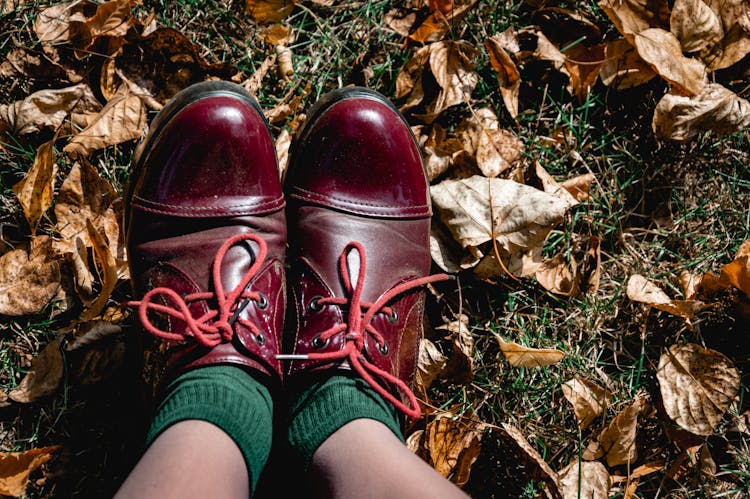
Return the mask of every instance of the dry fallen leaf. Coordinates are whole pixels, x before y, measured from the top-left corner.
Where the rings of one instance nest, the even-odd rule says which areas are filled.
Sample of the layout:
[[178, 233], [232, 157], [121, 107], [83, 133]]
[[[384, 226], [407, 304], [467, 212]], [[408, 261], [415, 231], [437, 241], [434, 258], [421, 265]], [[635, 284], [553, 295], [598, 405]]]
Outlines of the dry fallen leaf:
[[18, 386], [8, 394], [11, 399], [20, 403], [29, 403], [56, 392], [61, 384], [64, 369], [61, 348], [63, 336], [58, 336], [45, 347], [32, 362], [31, 368]]
[[468, 326], [470, 320], [466, 315], [462, 314], [456, 320], [452, 320], [447, 322], [443, 325], [437, 327], [438, 330], [445, 330], [450, 333], [448, 338], [452, 340], [453, 354], [447, 369], [457, 382], [463, 383], [467, 383], [471, 382], [474, 372], [473, 360], [474, 350], [474, 340]]
[[67, 2], [43, 9], [37, 16], [33, 27], [39, 41], [44, 45], [56, 45], [77, 40], [89, 40], [89, 31], [86, 25], [86, 12], [92, 11], [97, 4], [86, 0], [80, 1]]
[[634, 274], [630, 278], [627, 285], [627, 294], [628, 298], [634, 301], [646, 304], [663, 311], [688, 319], [693, 318], [697, 312], [703, 308], [703, 303], [695, 300], [673, 300], [668, 297], [664, 291], [644, 277], [638, 274]]
[[49, 447], [37, 448], [24, 452], [0, 452], [0, 494], [6, 496], [19, 497], [24, 496], [29, 478], [30, 474], [53, 457], [53, 453], [59, 449], [59, 446], [47, 446]]
[[259, 23], [271, 23], [280, 21], [287, 17], [293, 11], [295, 4], [295, 0], [245, 0], [246, 13], [255, 21]]
[[463, 420], [456, 420], [447, 414], [442, 414], [431, 423], [427, 425], [425, 432], [425, 438], [431, 462], [436, 471], [437, 471], [460, 487], [466, 484], [470, 475], [471, 467], [476, 460], [481, 450], [481, 441], [485, 425], [480, 422], [469, 423]]
[[596, 179], [594, 173], [587, 173], [563, 181], [560, 184], [577, 202], [583, 202], [590, 199], [590, 191], [591, 185]]
[[741, 255], [721, 269], [719, 276], [709, 272], [705, 273], [702, 278], [700, 284], [703, 293], [711, 295], [719, 291], [733, 287], [740, 290], [750, 297], [750, 255]]
[[417, 392], [420, 396], [425, 397], [428, 390], [432, 383], [438, 376], [446, 365], [446, 358], [440, 351], [435, 344], [425, 338], [421, 338], [419, 345], [419, 352], [415, 385]]
[[607, 15], [621, 34], [632, 43], [635, 35], [649, 28], [666, 28], [669, 24], [669, 8], [667, 0], [599, 0], [598, 5]]
[[567, 208], [566, 204], [558, 198], [537, 189], [509, 180], [475, 176], [459, 180], [446, 180], [430, 188], [433, 203], [441, 219], [458, 243], [465, 248], [475, 247], [493, 239], [509, 253], [524, 252], [541, 245], [554, 225], [561, 221]]
[[[485, 46], [490, 58], [491, 65], [495, 71], [505, 106], [512, 118], [516, 118], [518, 114], [518, 102], [520, 86], [520, 73], [515, 63], [505, 49], [501, 41], [502, 35], [496, 35], [485, 40]], [[512, 31], [512, 27], [505, 32]]]
[[564, 296], [573, 297], [577, 296], [580, 292], [581, 275], [579, 274], [577, 264], [573, 258], [568, 262], [563, 251], [554, 256], [553, 258], [545, 260], [535, 272], [535, 276], [540, 285], [550, 292]]
[[686, 141], [705, 131], [712, 131], [720, 135], [730, 134], [741, 130], [750, 124], [750, 103], [733, 92], [715, 82], [706, 85], [698, 95], [691, 97], [682, 96], [672, 93], [665, 94], [656, 106], [652, 123], [652, 127], [657, 137], [678, 141]]
[[31, 234], [35, 236], [38, 223], [51, 204], [54, 191], [54, 183], [57, 170], [56, 157], [54, 151], [55, 138], [41, 145], [37, 150], [33, 164], [29, 171], [23, 179], [14, 185], [12, 189], [23, 209], [27, 221], [31, 229]]
[[579, 428], [584, 429], [588, 427], [607, 407], [611, 401], [612, 393], [589, 380], [576, 377], [562, 384], [561, 388], [566, 399], [572, 404]]
[[452, 0], [450, 8], [431, 9], [432, 11], [412, 33], [408, 34], [408, 38], [418, 43], [436, 42], [442, 39], [458, 25], [469, 10], [476, 4], [478, 0], [469, 0], [466, 4], [454, 6]]
[[275, 141], [275, 149], [277, 154], [279, 174], [283, 182], [288, 166], [289, 156], [289, 149], [292, 140], [292, 136], [287, 129], [282, 129]]
[[51, 257], [52, 249], [52, 240], [47, 236], [37, 236], [32, 239], [29, 253], [24, 249], [15, 249], [0, 256], [0, 314], [12, 316], [26, 315], [38, 312], [56, 296], [60, 288], [60, 270], [58, 262]]
[[[534, 161], [534, 174], [541, 184], [542, 190], [547, 193], [553, 195], [561, 200], [569, 207], [576, 206], [580, 200], [571, 193], [569, 189], [555, 180], [544, 168], [538, 161]], [[583, 197], [587, 194], [588, 188], [586, 184], [589, 178], [593, 181], [593, 174], [587, 174], [591, 176], [581, 180], [582, 184], [582, 189], [586, 189], [586, 193], [577, 192], [579, 197]], [[575, 177], [578, 179], [581, 177]]]
[[[638, 427], [638, 416], [644, 404], [644, 399], [637, 399], [618, 414], [597, 438], [598, 448], [601, 454], [605, 456], [608, 466], [612, 467], [626, 464], [631, 465], [637, 460], [636, 434]], [[587, 459], [585, 453], [583, 459]]]
[[66, 343], [65, 348], [71, 367], [71, 375], [77, 381], [83, 384], [94, 384], [106, 379], [124, 365], [126, 352], [125, 336], [121, 326], [105, 320], [94, 320], [78, 324], [71, 340]]
[[654, 78], [657, 74], [640, 56], [635, 48], [626, 39], [617, 39], [607, 43], [605, 47], [605, 60], [600, 69], [599, 75], [604, 85], [620, 90], [631, 88], [644, 84]]
[[570, 78], [570, 86], [574, 95], [582, 102], [585, 100], [590, 90], [595, 84], [602, 66], [605, 61], [605, 44], [598, 44], [588, 47], [581, 44], [577, 44], [569, 48], [565, 52], [565, 67]]
[[707, 83], [706, 68], [700, 60], [684, 56], [679, 41], [671, 32], [657, 28], [650, 28], [635, 35], [634, 44], [641, 58], [663, 78], [676, 87], [681, 92], [688, 95], [696, 95], [702, 92]]
[[547, 366], [556, 364], [566, 356], [562, 351], [555, 349], [540, 349], [525, 347], [514, 342], [506, 342], [500, 335], [495, 335], [504, 356], [512, 366], [521, 367], [536, 367]]
[[574, 461], [558, 472], [560, 488], [564, 499], [586, 498], [587, 499], [605, 499], [609, 497], [609, 490], [611, 486], [611, 478], [607, 470], [603, 464], [597, 461]]
[[110, 296], [117, 282], [117, 269], [115, 260], [110, 250], [106, 239], [94, 226], [89, 219], [86, 219], [86, 226], [89, 239], [92, 243], [96, 262], [98, 263], [98, 267], [101, 284], [101, 289], [96, 299], [91, 302], [86, 304], [87, 308], [81, 314], [79, 318], [82, 321], [88, 321], [98, 316], [105, 307]]
[[463, 153], [465, 145], [461, 140], [455, 138], [454, 134], [449, 134], [443, 127], [436, 123], [431, 126], [428, 134], [423, 134], [424, 125], [420, 125], [412, 128], [419, 143], [422, 148], [425, 168], [429, 180], [432, 181], [444, 173], [451, 167], [458, 156]]
[[286, 24], [274, 24], [263, 29], [263, 40], [270, 45], [290, 45], [294, 43], [295, 39], [295, 34]]
[[4, 128], [15, 134], [22, 135], [38, 132], [44, 128], [57, 130], [65, 123], [70, 123], [73, 127], [80, 128], [86, 127], [103, 108], [86, 83], [82, 83], [74, 86], [60, 89], [41, 90], [34, 93], [22, 100], [8, 105], [0, 105], [0, 129]]
[[526, 460], [531, 463], [540, 474], [542, 479], [548, 486], [553, 497], [557, 498], [561, 498], [558, 481], [558, 474], [551, 469], [534, 447], [532, 447], [519, 429], [506, 423], [502, 423], [502, 427], [506, 433], [522, 452]]
[[696, 344], [684, 344], [671, 346], [661, 357], [656, 373], [665, 410], [672, 419], [683, 428], [697, 435], [707, 436], [712, 433], [740, 390], [740, 373], [729, 358], [717, 351], [704, 348]]
[[463, 138], [465, 150], [475, 158], [477, 165], [485, 177], [495, 177], [509, 168], [522, 157], [524, 149], [523, 141], [512, 133], [501, 128], [497, 116], [490, 108], [482, 108], [469, 115], [457, 128], [456, 133]]
[[698, 52], [708, 47], [712, 47], [723, 38], [723, 29], [720, 20], [708, 5], [702, 0], [675, 0], [670, 17], [670, 30], [676, 36], [685, 52]]

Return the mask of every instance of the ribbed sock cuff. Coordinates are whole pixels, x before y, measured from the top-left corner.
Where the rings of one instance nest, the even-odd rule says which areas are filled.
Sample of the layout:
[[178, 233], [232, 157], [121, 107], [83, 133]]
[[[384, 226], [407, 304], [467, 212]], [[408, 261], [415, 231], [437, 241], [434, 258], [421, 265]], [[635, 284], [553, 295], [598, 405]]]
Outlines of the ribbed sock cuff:
[[357, 419], [372, 419], [385, 424], [397, 437], [403, 441], [398, 414], [395, 408], [374, 391], [365, 381], [355, 375], [350, 376], [337, 374], [320, 378], [297, 380], [290, 391], [290, 406], [288, 428], [288, 443], [294, 456], [301, 460], [304, 471], [308, 469], [314, 453], [323, 442], [345, 424]]
[[230, 436], [240, 449], [246, 462], [252, 491], [254, 491], [259, 477], [264, 468], [270, 452], [272, 443], [272, 398], [267, 388], [239, 367], [218, 365], [195, 369], [182, 374], [171, 383], [166, 391], [166, 395], [160, 403], [148, 432], [146, 446], [150, 445], [159, 435], [172, 425], [184, 420], [202, 420], [212, 423]]

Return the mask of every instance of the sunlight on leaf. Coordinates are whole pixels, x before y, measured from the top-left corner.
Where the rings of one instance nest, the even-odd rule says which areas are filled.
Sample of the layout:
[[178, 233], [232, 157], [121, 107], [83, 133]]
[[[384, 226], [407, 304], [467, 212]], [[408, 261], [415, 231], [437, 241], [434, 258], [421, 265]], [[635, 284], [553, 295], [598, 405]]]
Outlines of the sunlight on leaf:
[[47, 446], [49, 447], [37, 448], [24, 452], [4, 452], [0, 453], [0, 494], [15, 497], [20, 497], [25, 495], [26, 489], [30, 474], [53, 457], [53, 453], [59, 449], [59, 446]]
[[434, 469], [460, 487], [468, 481], [472, 466], [478, 457], [481, 449], [481, 442], [485, 426], [482, 422], [468, 422], [461, 420], [455, 420], [448, 414], [444, 414], [437, 417], [432, 423], [428, 424], [425, 433], [425, 440]]
[[600, 416], [607, 407], [611, 401], [612, 393], [599, 386], [593, 382], [584, 378], [577, 377], [567, 381], [561, 385], [563, 394], [573, 407], [576, 418], [580, 429], [586, 429], [596, 418]]
[[38, 312], [50, 302], [57, 294], [60, 288], [60, 268], [52, 253], [52, 240], [47, 236], [37, 236], [31, 240], [31, 247], [29, 252], [25, 249], [21, 248], [10, 251], [0, 256], [0, 314], [15, 316], [27, 315]]
[[494, 335], [504, 356], [512, 366], [519, 367], [537, 367], [553, 365], [559, 363], [565, 356], [564, 352], [556, 349], [541, 349], [526, 347], [513, 342], [507, 342], [498, 335]]
[[51, 205], [54, 188], [54, 184], [57, 167], [56, 157], [53, 149], [56, 136], [52, 140], [41, 145], [37, 150], [33, 164], [24, 178], [13, 186], [12, 189], [23, 209], [27, 221], [31, 229], [32, 236], [36, 234], [38, 222]]

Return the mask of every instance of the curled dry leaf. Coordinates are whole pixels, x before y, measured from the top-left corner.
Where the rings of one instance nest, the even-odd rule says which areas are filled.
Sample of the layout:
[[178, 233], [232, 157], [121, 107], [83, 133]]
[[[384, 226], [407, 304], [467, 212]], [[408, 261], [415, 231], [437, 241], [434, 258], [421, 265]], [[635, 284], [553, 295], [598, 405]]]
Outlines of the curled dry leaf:
[[[490, 58], [491, 65], [495, 71], [505, 106], [512, 118], [516, 118], [518, 114], [518, 102], [520, 86], [520, 73], [515, 63], [503, 46], [501, 39], [501, 35], [496, 35], [485, 40], [485, 46]], [[511, 27], [505, 32], [512, 31]]]
[[452, 341], [453, 353], [450, 363], [447, 370], [460, 382], [469, 383], [473, 377], [473, 368], [474, 340], [468, 326], [469, 320], [466, 315], [461, 314], [456, 320], [450, 321], [435, 329], [445, 330], [450, 333], [449, 337]]
[[584, 429], [588, 427], [596, 418], [600, 416], [607, 407], [611, 401], [612, 393], [589, 380], [576, 377], [562, 384], [562, 392], [566, 399], [572, 404], [579, 428]]
[[559, 184], [578, 202], [583, 202], [590, 199], [590, 191], [591, 185], [596, 179], [594, 173], [589, 173], [581, 175], [565, 180]]
[[[638, 416], [644, 404], [644, 399], [637, 399], [619, 413], [597, 438], [599, 452], [605, 456], [608, 466], [612, 467], [626, 464], [629, 465], [635, 462], [637, 458], [636, 435], [638, 424]], [[584, 453], [584, 459], [588, 458]], [[595, 458], [601, 457], [598, 454]]]
[[430, 253], [433, 260], [437, 265], [445, 271], [451, 273], [455, 273], [475, 265], [480, 260], [471, 254], [465, 255], [463, 250], [441, 223], [434, 219], [431, 221], [430, 240]]
[[739, 392], [740, 386], [740, 373], [731, 360], [719, 352], [704, 348], [696, 344], [685, 344], [671, 346], [661, 357], [656, 373], [665, 410], [671, 419], [687, 430], [697, 435], [707, 436], [711, 434]]
[[490, 108], [481, 108], [464, 120], [457, 129], [459, 136], [463, 137], [464, 147], [467, 152], [475, 157], [477, 165], [485, 177], [495, 177], [512, 166], [517, 161], [521, 158], [524, 150], [523, 142], [511, 132], [501, 129], [496, 115]]
[[22, 135], [37, 132], [45, 128], [58, 130], [64, 123], [70, 123], [73, 127], [82, 128], [91, 123], [102, 107], [87, 84], [82, 83], [74, 86], [60, 89], [40, 90], [30, 95], [24, 99], [8, 105], [0, 105], [0, 130], [5, 129], [15, 134]]
[[386, 13], [384, 20], [386, 25], [392, 30], [403, 37], [407, 37], [415, 23], [417, 18], [417, 12], [412, 10], [397, 8]]
[[710, 83], [705, 86], [699, 94], [693, 97], [688, 97], [670, 93], [664, 95], [657, 105], [653, 116], [652, 127], [657, 137], [678, 141], [688, 141], [701, 132], [712, 131], [720, 135], [730, 134], [741, 130], [750, 124], [750, 103], [728, 89], [716, 83]]
[[145, 106], [140, 98], [121, 87], [105, 106], [96, 118], [83, 130], [79, 133], [65, 146], [64, 151], [72, 156], [87, 157], [93, 152], [112, 145], [141, 138], [147, 123], [147, 116]]
[[278, 72], [282, 79], [287, 80], [294, 74], [294, 68], [292, 58], [292, 50], [282, 45], [277, 45], [276, 49]]
[[23, 249], [15, 249], [0, 256], [0, 314], [12, 316], [26, 315], [38, 312], [45, 306], [57, 295], [60, 288], [60, 270], [58, 262], [51, 257], [52, 249], [52, 240], [46, 236], [39, 236], [32, 239], [30, 251]]
[[561, 220], [567, 208], [566, 204], [558, 198], [537, 189], [509, 180], [475, 176], [459, 180], [446, 180], [430, 188], [433, 203], [441, 219], [458, 243], [465, 248], [475, 247], [493, 239], [509, 253], [524, 252], [541, 245], [554, 225]]
[[422, 134], [424, 126], [411, 127], [423, 151], [423, 156], [428, 179], [431, 181], [438, 177], [447, 171], [459, 155], [463, 153], [465, 145], [462, 141], [449, 134], [443, 127], [436, 123], [431, 126], [428, 134]]
[[565, 67], [570, 78], [570, 88], [573, 94], [582, 102], [585, 100], [590, 90], [595, 84], [602, 66], [605, 61], [605, 44], [598, 44], [588, 47], [581, 44], [578, 44], [568, 48], [565, 53]]
[[39, 146], [32, 166], [24, 178], [13, 186], [13, 191], [22, 206], [26, 219], [30, 226], [32, 236], [36, 233], [38, 222], [50, 206], [54, 192], [54, 182], [57, 169], [56, 157], [53, 149], [55, 138]]
[[44, 348], [38, 356], [33, 359], [30, 370], [22, 380], [18, 387], [9, 393], [9, 397], [16, 402], [23, 403], [29, 403], [54, 393], [58, 390], [63, 377], [63, 357], [61, 352], [63, 336], [58, 336]]
[[558, 498], [562, 498], [559, 488], [558, 479], [558, 474], [552, 470], [536, 450], [527, 440], [519, 429], [507, 423], [502, 423], [502, 428], [522, 453], [526, 461], [532, 464], [541, 478], [548, 486], [553, 497]]
[[693, 96], [701, 93], [707, 83], [706, 68], [700, 60], [684, 56], [679, 41], [671, 32], [657, 28], [651, 28], [636, 34], [634, 40], [634, 45], [641, 58], [648, 64], [664, 79], [676, 87], [681, 93]]
[[263, 30], [263, 38], [265, 42], [270, 45], [289, 45], [295, 42], [295, 36], [293, 31], [285, 24], [275, 24], [270, 26], [269, 26]]
[[[542, 188], [545, 192], [558, 198], [564, 202], [568, 208], [577, 205], [579, 201], [569, 190], [555, 180], [538, 161], [534, 161], [534, 174], [541, 184]], [[584, 187], [588, 192], [587, 186], [585, 186], [586, 179], [583, 179]]]
[[719, 276], [709, 272], [705, 273], [701, 280], [701, 286], [703, 293], [710, 294], [732, 287], [740, 290], [750, 297], [750, 256], [746, 255], [742, 255], [737, 257], [734, 261], [724, 266], [721, 270]]
[[293, 11], [295, 4], [295, 0], [245, 0], [246, 13], [255, 21], [259, 23], [271, 23], [280, 21], [287, 17]]
[[627, 286], [627, 294], [628, 298], [634, 301], [646, 304], [663, 311], [688, 319], [693, 318], [698, 311], [702, 309], [703, 303], [699, 301], [691, 300], [672, 300], [660, 288], [644, 277], [638, 274], [634, 274], [629, 280]]
[[426, 449], [424, 447], [424, 430], [417, 430], [407, 437], [405, 444], [407, 448], [415, 454], [419, 456], [424, 458], [426, 453]]
[[110, 250], [106, 239], [94, 226], [87, 218], [86, 226], [89, 239], [92, 243], [96, 262], [98, 262], [98, 266], [101, 285], [101, 289], [97, 298], [87, 305], [87, 309], [82, 312], [80, 316], [80, 321], [88, 321], [99, 315], [104, 309], [111, 294], [117, 282], [117, 270], [115, 260]]
[[605, 499], [609, 497], [609, 491], [612, 481], [610, 476], [607, 470], [603, 464], [597, 461], [586, 461], [576, 462], [574, 461], [558, 472], [560, 488], [564, 499], [584, 498], [591, 499]]
[[282, 129], [275, 141], [275, 149], [277, 154], [279, 171], [280, 178], [283, 180], [287, 171], [289, 159], [289, 149], [292, 140], [292, 136], [287, 129]]
[[440, 374], [446, 365], [446, 358], [440, 351], [435, 344], [425, 338], [421, 338], [419, 345], [419, 352], [415, 384], [418, 394], [425, 398], [428, 389], [432, 383]]
[[446, 9], [431, 9], [431, 12], [414, 31], [408, 34], [408, 38], [418, 43], [436, 42], [442, 39], [458, 25], [466, 14], [477, 2], [477, 0], [470, 0], [466, 4], [460, 5], [453, 5], [452, 0], [450, 7]]
[[620, 90], [631, 88], [644, 84], [654, 78], [657, 74], [640, 56], [635, 48], [625, 39], [619, 39], [608, 42], [605, 46], [605, 59], [600, 69], [599, 75], [604, 85]]
[[703, 0], [675, 0], [670, 17], [670, 30], [676, 36], [685, 52], [698, 52], [708, 47], [712, 47], [723, 38], [723, 29], [719, 18]]
[[633, 43], [633, 36], [649, 28], [667, 28], [669, 24], [669, 8], [667, 0], [600, 0], [598, 5], [607, 15], [618, 30], [629, 42]]
[[545, 260], [535, 272], [535, 276], [537, 280], [546, 290], [559, 295], [571, 297], [577, 296], [580, 292], [581, 275], [578, 271], [578, 266], [573, 258], [569, 264], [565, 257], [565, 252], [560, 252], [555, 257]]
[[427, 426], [425, 433], [425, 440], [431, 462], [434, 469], [460, 487], [466, 484], [470, 475], [471, 467], [479, 455], [481, 448], [481, 441], [485, 427], [484, 423], [478, 422], [471, 422], [455, 419], [450, 414], [442, 414]]
[[500, 335], [495, 335], [504, 356], [512, 366], [521, 367], [536, 367], [547, 366], [556, 364], [566, 356], [562, 351], [555, 349], [539, 349], [526, 347], [513, 342], [506, 342]]
[[37, 448], [24, 452], [4, 452], [0, 453], [0, 493], [4, 496], [21, 497], [25, 494], [30, 474], [53, 457], [54, 452], [58, 450], [60, 446], [47, 446], [49, 447]]

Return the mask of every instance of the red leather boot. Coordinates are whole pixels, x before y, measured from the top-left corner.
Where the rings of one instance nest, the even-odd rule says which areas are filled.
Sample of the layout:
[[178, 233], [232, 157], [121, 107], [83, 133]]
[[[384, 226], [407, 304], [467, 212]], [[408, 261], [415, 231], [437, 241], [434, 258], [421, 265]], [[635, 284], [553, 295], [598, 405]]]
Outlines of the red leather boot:
[[296, 315], [295, 327], [290, 328], [288, 354], [278, 357], [290, 361], [288, 372], [291, 377], [318, 370], [354, 370], [379, 393], [408, 416], [416, 418], [420, 413], [418, 404], [410, 389], [414, 377], [422, 328], [425, 283], [448, 278], [444, 275], [428, 277], [430, 267], [429, 234], [431, 211], [427, 182], [419, 150], [408, 125], [396, 109], [382, 95], [364, 88], [349, 87], [326, 94], [310, 111], [306, 122], [293, 142], [285, 186], [292, 262], [290, 283]]
[[285, 305], [284, 259], [286, 239], [284, 207], [274, 146], [265, 120], [255, 99], [238, 85], [219, 81], [196, 84], [179, 93], [156, 117], [145, 140], [138, 146], [126, 200], [126, 237], [135, 301], [128, 304], [136, 309], [144, 333], [144, 372], [147, 382], [154, 387], [187, 370], [213, 364], [236, 364], [275, 385], [281, 381], [281, 364], [274, 356], [279, 353]]

